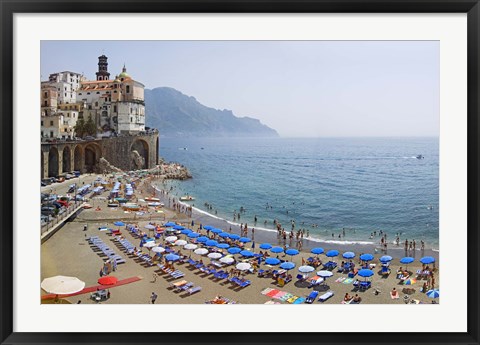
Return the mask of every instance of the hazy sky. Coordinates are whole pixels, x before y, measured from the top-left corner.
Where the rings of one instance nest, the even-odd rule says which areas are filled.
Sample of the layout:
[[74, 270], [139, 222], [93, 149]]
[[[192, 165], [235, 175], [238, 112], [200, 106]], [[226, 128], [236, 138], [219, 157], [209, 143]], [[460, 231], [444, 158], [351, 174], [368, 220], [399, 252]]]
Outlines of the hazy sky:
[[95, 79], [99, 55], [107, 54], [111, 76], [120, 73], [124, 62], [129, 74], [148, 88], [164, 86], [172, 87], [210, 107], [232, 110], [237, 117], [248, 116], [260, 119], [265, 124], [277, 130], [281, 136], [297, 137], [302, 136], [439, 136], [439, 42], [435, 41], [150, 41], [43, 41], [41, 47], [41, 77], [45, 81], [50, 73], [67, 70], [82, 73], [89, 79]]

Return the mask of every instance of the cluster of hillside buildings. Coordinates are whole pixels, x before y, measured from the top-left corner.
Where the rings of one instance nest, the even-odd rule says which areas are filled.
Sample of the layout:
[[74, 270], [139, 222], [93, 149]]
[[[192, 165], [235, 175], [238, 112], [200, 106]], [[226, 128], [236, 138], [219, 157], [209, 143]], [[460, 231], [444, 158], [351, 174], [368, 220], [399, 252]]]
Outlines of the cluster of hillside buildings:
[[49, 138], [60, 139], [72, 139], [76, 137], [75, 128], [78, 120], [83, 119], [86, 123], [90, 118], [96, 124], [96, 137], [101, 137], [122, 134], [136, 134], [145, 131], [145, 116], [144, 85], [130, 77], [124, 65], [122, 72], [111, 79], [108, 70], [108, 58], [104, 54], [98, 58], [98, 70], [96, 74], [96, 80], [88, 80], [80, 73], [65, 71], [51, 74], [47, 81], [41, 81], [41, 136], [43, 141]]

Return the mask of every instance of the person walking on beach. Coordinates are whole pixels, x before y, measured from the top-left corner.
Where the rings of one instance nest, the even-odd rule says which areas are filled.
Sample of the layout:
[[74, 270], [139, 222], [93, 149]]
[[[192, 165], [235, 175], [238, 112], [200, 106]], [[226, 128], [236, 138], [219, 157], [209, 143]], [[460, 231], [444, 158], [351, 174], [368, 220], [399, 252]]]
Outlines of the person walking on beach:
[[414, 239], [413, 241], [413, 249], [415, 252], [416, 247], [416, 243]]
[[157, 279], [158, 275], [158, 274], [154, 272], [152, 275], [152, 282], [155, 283]]
[[158, 296], [153, 291], [150, 297], [151, 303], [154, 304]]
[[85, 223], [83, 230], [83, 231], [87, 231], [88, 227], [87, 223], [86, 225]]

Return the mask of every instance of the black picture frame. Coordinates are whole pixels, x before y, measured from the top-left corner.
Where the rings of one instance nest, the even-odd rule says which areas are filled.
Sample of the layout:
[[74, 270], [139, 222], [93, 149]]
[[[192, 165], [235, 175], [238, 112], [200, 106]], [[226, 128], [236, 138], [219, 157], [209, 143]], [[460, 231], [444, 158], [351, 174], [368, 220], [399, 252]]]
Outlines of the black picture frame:
[[[480, 78], [479, 59], [480, 5], [478, 0], [405, 0], [401, 1], [373, 0], [285, 0], [231, 0], [203, 0], [197, 1], [165, 0], [136, 1], [130, 0], [84, 0], [80, 1], [52, 0], [27, 1], [11, 0], [1, 0], [1, 77], [0, 102], [3, 108], [0, 118], [2, 175], [0, 186], [0, 209], [2, 224], [0, 235], [1, 256], [0, 279], [0, 339], [2, 344], [104, 344], [111, 343], [134, 344], [179, 344], [210, 343], [255, 344], [278, 343], [369, 344], [375, 343], [418, 344], [479, 344], [479, 253], [480, 244], [478, 235], [480, 214], [478, 205], [479, 187], [479, 118]], [[342, 333], [340, 338], [338, 333], [270, 333], [266, 332], [250, 334], [230, 333], [226, 336], [215, 336], [203, 333], [162, 333], [160, 337], [155, 333], [25, 333], [13, 332], [13, 233], [14, 229], [12, 201], [15, 197], [12, 184], [7, 181], [14, 181], [13, 160], [13, 17], [15, 13], [155, 13], [167, 13], [453, 13], [467, 13], [468, 27], [468, 208], [468, 276], [467, 280], [468, 298], [467, 333], [389, 333], [387, 338], [383, 333]]]

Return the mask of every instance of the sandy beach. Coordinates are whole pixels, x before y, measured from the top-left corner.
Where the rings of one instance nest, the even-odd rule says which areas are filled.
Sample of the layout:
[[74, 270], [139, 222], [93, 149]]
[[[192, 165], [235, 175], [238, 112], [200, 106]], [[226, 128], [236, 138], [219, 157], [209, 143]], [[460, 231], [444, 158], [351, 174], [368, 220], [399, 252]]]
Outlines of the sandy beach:
[[[371, 288], [363, 292], [354, 291], [352, 283], [345, 284], [347, 275], [333, 270], [333, 276], [328, 278], [326, 284], [313, 287], [321, 295], [327, 291], [333, 291], [335, 295], [323, 303], [341, 304], [346, 293], [352, 296], [358, 294], [362, 299], [361, 303], [384, 304], [404, 304], [405, 299], [431, 304], [433, 299], [420, 292], [420, 288], [426, 280], [420, 280], [409, 286], [404, 286], [396, 277], [396, 271], [402, 265], [398, 260], [406, 254], [401, 248], [389, 248], [387, 254], [394, 257], [390, 264], [391, 274], [385, 279], [379, 272], [381, 264], [378, 260], [383, 254], [374, 245], [323, 243], [303, 239], [303, 248], [299, 255], [291, 257], [280, 254], [279, 258], [295, 262], [296, 267], [290, 272], [294, 279], [283, 287], [278, 287], [276, 282], [271, 278], [262, 278], [253, 273], [246, 274], [246, 278], [251, 281], [251, 285], [242, 289], [225, 279], [218, 280], [185, 263], [176, 263], [175, 268], [184, 272], [183, 278], [175, 279], [160, 271], [156, 265], [148, 267], [134, 256], [126, 253], [123, 248], [108, 231], [99, 231], [100, 226], [120, 230], [124, 238], [139, 248], [140, 238], [135, 237], [124, 227], [116, 227], [113, 223], [120, 220], [128, 224], [137, 224], [139, 229], [151, 235], [145, 227], [149, 222], [160, 224], [171, 221], [197, 231], [199, 224], [208, 224], [228, 232], [240, 234], [240, 228], [221, 219], [213, 219], [204, 213], [194, 209], [190, 217], [168, 207], [168, 195], [156, 192], [156, 196], [162, 199], [166, 206], [158, 212], [152, 208], [142, 215], [132, 212], [127, 213], [120, 208], [107, 208], [108, 192], [104, 192], [100, 198], [93, 198], [88, 201], [94, 208], [82, 210], [73, 221], [68, 222], [41, 246], [41, 279], [57, 275], [74, 276], [85, 282], [87, 287], [98, 286], [99, 272], [107, 258], [92, 247], [87, 240], [90, 236], [97, 236], [118, 254], [125, 259], [112, 274], [120, 280], [138, 277], [138, 280], [111, 288], [109, 299], [100, 303], [117, 304], [139, 304], [150, 303], [150, 297], [153, 291], [158, 297], [155, 304], [204, 303], [219, 295], [242, 304], [289, 303], [265, 294], [267, 288], [274, 289], [304, 298], [312, 292], [312, 288], [308, 288], [306, 283], [298, 282], [295, 278], [298, 273], [297, 268], [302, 265], [302, 260], [314, 256], [309, 250], [314, 247], [322, 247], [326, 251], [336, 248], [341, 254], [333, 260], [340, 264], [342, 260], [341, 253], [348, 251], [355, 251], [354, 263], [359, 266], [358, 256], [362, 253], [372, 253], [376, 258], [369, 263], [375, 265]], [[254, 252], [258, 254], [260, 244], [265, 242], [283, 246], [283, 240], [279, 239], [275, 231], [264, 231], [256, 230], [253, 238], [254, 242], [247, 243], [245, 247], [250, 249], [255, 242]], [[52, 192], [65, 195], [70, 183], [91, 183], [99, 176], [95, 175], [84, 175], [79, 178], [42, 188], [42, 192]], [[427, 250], [418, 250], [406, 253], [416, 259], [408, 268], [414, 278], [417, 270], [422, 268], [422, 264], [417, 260], [424, 256], [433, 256], [438, 260], [438, 252]], [[183, 292], [173, 292], [170, 284], [185, 280], [203, 288], [193, 295]], [[136, 198], [140, 200], [153, 194], [153, 179], [144, 179], [135, 192]], [[90, 299], [89, 293], [64, 298], [71, 303], [98, 303]], [[210, 259], [191, 253], [192, 259], [208, 262]], [[394, 287], [399, 293], [399, 299], [391, 299], [390, 292]], [[435, 289], [439, 288], [438, 262], [435, 273]], [[407, 295], [402, 291], [405, 287], [415, 289], [414, 293]], [[318, 256], [323, 263], [329, 260], [322, 254]], [[180, 247], [181, 252], [188, 255], [190, 252]], [[235, 258], [241, 261], [246, 260], [236, 254]], [[184, 234], [178, 238], [189, 240]], [[143, 253], [148, 253], [147, 248], [142, 248]], [[89, 225], [87, 231], [83, 231], [85, 225]], [[164, 238], [156, 241], [163, 244]], [[45, 291], [41, 290], [41, 295], [47, 295]], [[259, 268], [266, 268], [263, 262]], [[139, 201], [140, 206], [147, 203]], [[316, 270], [309, 275], [315, 275]], [[365, 279], [357, 276], [361, 280]]]

